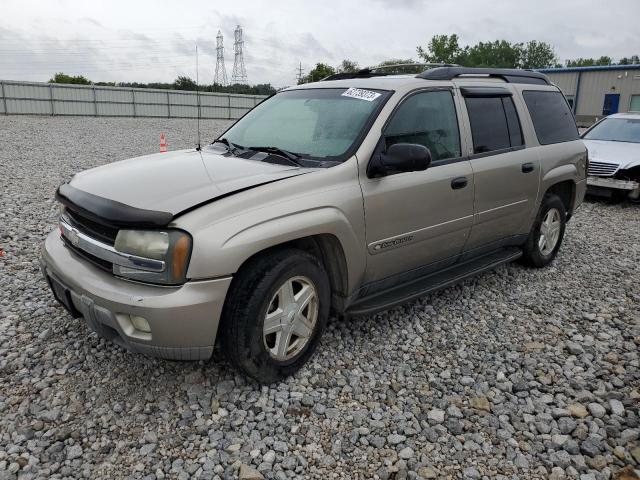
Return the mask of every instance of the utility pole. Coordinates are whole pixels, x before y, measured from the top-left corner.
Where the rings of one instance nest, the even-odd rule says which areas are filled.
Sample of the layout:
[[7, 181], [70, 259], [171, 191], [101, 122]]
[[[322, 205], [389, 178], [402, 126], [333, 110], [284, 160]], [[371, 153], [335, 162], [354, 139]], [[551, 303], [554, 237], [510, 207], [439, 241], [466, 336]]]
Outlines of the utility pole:
[[227, 75], [224, 61], [224, 57], [223, 36], [219, 29], [216, 39], [217, 46], [216, 47], [216, 53], [217, 59], [214, 80], [214, 84], [225, 86], [228, 84]]
[[243, 49], [244, 45], [242, 27], [238, 24], [234, 32], [234, 63], [232, 77], [232, 84], [241, 84], [245, 85], [248, 84], [247, 75], [243, 57]]
[[297, 84], [303, 83], [302, 82], [303, 76], [303, 72], [301, 64], [301, 61], [297, 70], [297, 74], [296, 76], [297, 80]]

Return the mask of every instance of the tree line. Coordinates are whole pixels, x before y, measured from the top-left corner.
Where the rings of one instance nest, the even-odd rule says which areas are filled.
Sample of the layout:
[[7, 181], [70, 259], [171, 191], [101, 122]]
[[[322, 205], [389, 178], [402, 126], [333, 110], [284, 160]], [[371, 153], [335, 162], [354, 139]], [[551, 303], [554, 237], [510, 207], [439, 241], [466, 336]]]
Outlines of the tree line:
[[[633, 55], [621, 58], [617, 63], [609, 56], [602, 56], [598, 58], [585, 58], [569, 59], [565, 61], [564, 65], [560, 63], [552, 45], [545, 42], [534, 40], [523, 43], [515, 43], [504, 40], [498, 40], [486, 42], [479, 42], [474, 45], [461, 45], [459, 38], [455, 33], [451, 35], [437, 35], [432, 37], [425, 47], [420, 46], [416, 47], [416, 53], [419, 60], [410, 59], [388, 59], [379, 63], [378, 66], [383, 66], [420, 63], [433, 63], [456, 64], [468, 67], [514, 68], [528, 69], [591, 66], [640, 64], [640, 59], [638, 55]], [[298, 78], [298, 84], [320, 80], [335, 73], [354, 73], [361, 68], [358, 63], [347, 59], [336, 67], [323, 63], [317, 63], [313, 69], [306, 75]], [[397, 69], [402, 73], [412, 73], [423, 69], [420, 67], [407, 67]]]
[[194, 80], [186, 76], [179, 76], [175, 81], [170, 83], [156, 82], [147, 83], [133, 82], [93, 82], [81, 75], [75, 76], [71, 76], [61, 72], [55, 74], [49, 81], [49, 83], [71, 84], [121, 87], [159, 89], [170, 90], [183, 90], [194, 91], [231, 93], [257, 95], [271, 95], [277, 90], [270, 84], [245, 85], [241, 84], [226, 85], [214, 84], [197, 86]]

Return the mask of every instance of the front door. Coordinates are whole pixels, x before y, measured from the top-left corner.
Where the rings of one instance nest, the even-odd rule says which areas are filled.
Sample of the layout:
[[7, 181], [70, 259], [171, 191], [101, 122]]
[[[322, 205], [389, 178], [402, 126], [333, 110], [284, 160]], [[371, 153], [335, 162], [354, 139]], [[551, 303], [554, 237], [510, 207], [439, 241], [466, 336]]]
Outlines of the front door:
[[620, 94], [605, 94], [602, 114], [606, 116], [613, 114], [618, 113]]
[[510, 91], [505, 88], [482, 88], [466, 87], [461, 89], [467, 110], [473, 143], [473, 152], [470, 158], [474, 175], [475, 191], [475, 208], [474, 223], [465, 250], [491, 249], [498, 246], [500, 242], [521, 232], [527, 223], [537, 198], [540, 170], [538, 157], [529, 149], [525, 149], [523, 136], [518, 114]]
[[367, 283], [385, 279], [399, 279], [398, 274], [419, 275], [427, 271], [429, 265], [442, 266], [455, 260], [462, 250], [472, 225], [474, 192], [472, 168], [469, 161], [462, 158], [458, 120], [452, 90], [446, 89], [418, 91], [405, 98], [396, 109], [387, 125], [374, 156], [395, 143], [411, 143], [425, 145], [431, 151], [432, 165], [424, 171], [402, 173], [375, 178], [361, 179], [364, 201], [368, 255], [366, 279]]

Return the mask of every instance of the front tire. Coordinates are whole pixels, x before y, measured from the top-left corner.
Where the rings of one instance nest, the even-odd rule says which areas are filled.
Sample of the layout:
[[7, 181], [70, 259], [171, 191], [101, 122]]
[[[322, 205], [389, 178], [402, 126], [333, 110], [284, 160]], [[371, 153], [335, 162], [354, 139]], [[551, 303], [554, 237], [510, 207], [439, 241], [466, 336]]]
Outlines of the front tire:
[[261, 383], [269, 384], [286, 378], [302, 367], [315, 351], [328, 320], [330, 299], [330, 287], [327, 275], [320, 261], [308, 253], [295, 249], [279, 249], [252, 259], [242, 268], [233, 280], [223, 311], [221, 330], [221, 344], [228, 358], [234, 366]]
[[546, 194], [542, 201], [539, 211], [523, 249], [523, 254], [522, 261], [527, 265], [538, 268], [544, 267], [551, 263], [555, 258], [561, 245], [564, 235], [566, 224], [566, 210], [563, 202], [556, 194]]

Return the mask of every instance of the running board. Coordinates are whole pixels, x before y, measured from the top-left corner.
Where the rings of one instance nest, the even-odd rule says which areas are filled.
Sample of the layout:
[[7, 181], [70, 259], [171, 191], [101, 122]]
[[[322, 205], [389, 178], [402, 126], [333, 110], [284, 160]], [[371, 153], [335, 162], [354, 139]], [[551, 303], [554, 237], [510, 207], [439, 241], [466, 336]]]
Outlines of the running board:
[[473, 259], [461, 264], [457, 264], [443, 270], [391, 288], [357, 300], [347, 308], [346, 313], [350, 315], [365, 315], [389, 309], [400, 304], [410, 301], [435, 291], [457, 283], [467, 278], [494, 268], [502, 264], [508, 263], [517, 259], [522, 255], [522, 249], [515, 247], [508, 247], [492, 253]]

